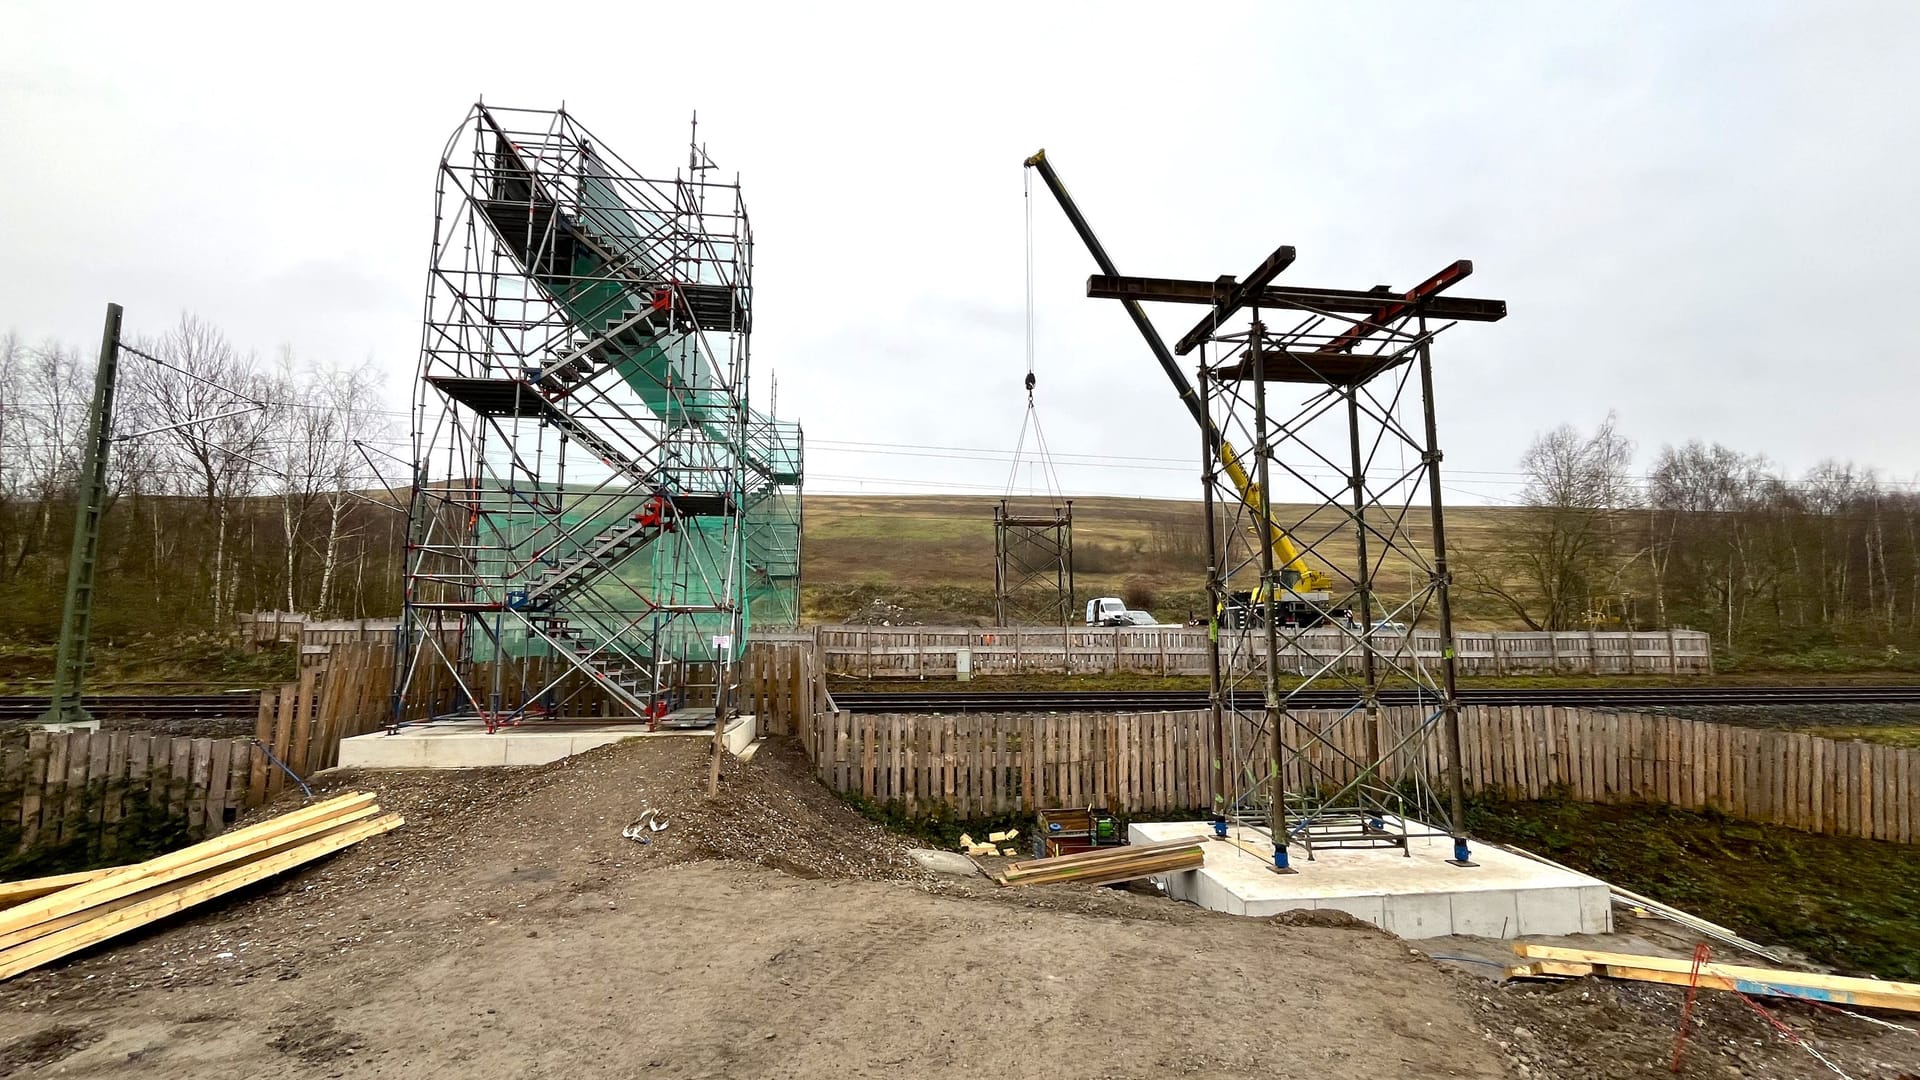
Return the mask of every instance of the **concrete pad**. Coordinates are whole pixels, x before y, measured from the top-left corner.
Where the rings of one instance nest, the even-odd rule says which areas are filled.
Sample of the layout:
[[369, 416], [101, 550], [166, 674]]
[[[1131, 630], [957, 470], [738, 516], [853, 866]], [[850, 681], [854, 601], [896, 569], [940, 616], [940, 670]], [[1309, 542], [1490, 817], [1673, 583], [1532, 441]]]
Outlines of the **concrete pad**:
[[[488, 732], [479, 720], [459, 720], [406, 727], [395, 733], [379, 732], [342, 739], [337, 767], [369, 769], [451, 769], [542, 765], [630, 738], [682, 738], [712, 740], [711, 728], [650, 731], [636, 723], [613, 723], [583, 726], [531, 723]], [[736, 755], [754, 742], [757, 725], [754, 716], [734, 717], [723, 734], [723, 744]]]
[[[1514, 938], [1521, 932], [1516, 890], [1478, 890], [1450, 893], [1453, 933], [1500, 939]], [[1578, 912], [1578, 900], [1576, 896], [1560, 898]]]
[[[1295, 875], [1275, 874], [1265, 854], [1272, 842], [1264, 829], [1236, 827], [1231, 834], [1253, 851], [1223, 841], [1208, 843], [1202, 868], [1168, 875], [1160, 883], [1170, 897], [1231, 914], [1265, 917], [1292, 909], [1336, 909], [1409, 939], [1461, 933], [1502, 939], [1534, 934], [1604, 933], [1611, 930], [1611, 906], [1605, 882], [1488, 847], [1474, 847], [1474, 867], [1453, 867], [1451, 840], [1445, 836], [1409, 840], [1406, 853], [1398, 848], [1318, 848], [1309, 859], [1303, 846], [1292, 847]], [[1131, 842], [1145, 843], [1213, 835], [1210, 821], [1135, 823], [1128, 828]], [[1430, 830], [1413, 822], [1415, 832]]]
[[909, 849], [908, 855], [916, 864], [933, 873], [958, 877], [974, 877], [979, 875], [979, 870], [972, 860], [960, 853], [935, 849]]

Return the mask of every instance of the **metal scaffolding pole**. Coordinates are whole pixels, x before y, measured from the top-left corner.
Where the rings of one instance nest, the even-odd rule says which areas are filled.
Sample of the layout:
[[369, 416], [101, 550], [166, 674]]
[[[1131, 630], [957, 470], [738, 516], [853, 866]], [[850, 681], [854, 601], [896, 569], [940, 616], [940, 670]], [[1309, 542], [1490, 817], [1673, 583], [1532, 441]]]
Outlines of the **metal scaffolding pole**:
[[[1138, 301], [1205, 303], [1212, 308], [1181, 344], [1201, 347], [1202, 474], [1209, 549], [1211, 721], [1221, 758], [1215, 772], [1217, 829], [1265, 825], [1274, 837], [1276, 867], [1300, 868], [1289, 851], [1388, 846], [1410, 856], [1413, 841], [1453, 839], [1456, 865], [1468, 862], [1458, 748], [1459, 728], [1431, 360], [1433, 338], [1459, 321], [1494, 321], [1506, 313], [1502, 301], [1436, 296], [1471, 274], [1471, 263], [1455, 262], [1408, 291], [1267, 287], [1292, 258], [1284, 247], [1241, 283], [1229, 278], [1203, 283], [1104, 275], [1090, 281], [1089, 294]], [[1388, 678], [1415, 688], [1415, 706], [1383, 707], [1378, 694]], [[1305, 693], [1324, 703], [1329, 692], [1348, 696], [1345, 706], [1305, 708], [1294, 703]], [[1430, 328], [1422, 314], [1444, 304], [1452, 323]], [[1254, 462], [1228, 460], [1230, 446], [1252, 446]], [[1246, 703], [1256, 679], [1265, 708], [1255, 713]], [[1299, 684], [1284, 686], [1281, 664], [1294, 665]], [[1416, 536], [1420, 510], [1428, 513], [1432, 531]], [[1289, 325], [1274, 326], [1275, 311], [1289, 314]]]
[[750, 399], [753, 235], [738, 182], [720, 181], [703, 147], [690, 139], [686, 166], [669, 178], [648, 178], [566, 112], [475, 105], [450, 139], [439, 173], [416, 395], [403, 632], [393, 723], [479, 718], [490, 727], [543, 719], [596, 718], [696, 724], [725, 722], [735, 665], [755, 625], [792, 625], [799, 619], [801, 440], [800, 428], [754, 409]]
[[1420, 378], [1430, 502], [1434, 578], [1437, 586], [1443, 696], [1442, 706], [1448, 763], [1447, 774], [1450, 821], [1456, 865], [1471, 866], [1470, 852], [1466, 831], [1463, 762], [1456, 676], [1456, 662], [1450, 601], [1450, 574], [1447, 560], [1440, 465], [1443, 456], [1439, 447], [1429, 339], [1424, 309], [1418, 317], [1418, 365]]

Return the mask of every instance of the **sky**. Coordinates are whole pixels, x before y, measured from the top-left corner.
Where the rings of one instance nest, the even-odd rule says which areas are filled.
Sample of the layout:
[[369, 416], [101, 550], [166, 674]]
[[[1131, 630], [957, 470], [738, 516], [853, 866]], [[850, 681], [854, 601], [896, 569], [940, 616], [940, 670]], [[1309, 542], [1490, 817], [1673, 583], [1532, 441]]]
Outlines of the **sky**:
[[[1515, 500], [1520, 456], [1537, 433], [1567, 422], [1588, 430], [1612, 410], [1647, 462], [1663, 443], [1718, 440], [1800, 472], [1825, 458], [1852, 459], [1900, 479], [1920, 475], [1920, 367], [1889, 321], [1919, 264], [1920, 4], [834, 4], [101, 4], [7, 0], [0, 28], [0, 326], [31, 340], [97, 341], [104, 302], [125, 304], [130, 333], [158, 333], [190, 310], [259, 355], [377, 366], [396, 410], [412, 394], [439, 156], [472, 102], [568, 110], [631, 164], [667, 175], [684, 160], [691, 113], [715, 162], [740, 174], [756, 232], [755, 398], [778, 376], [778, 411], [806, 425], [810, 491], [1002, 493], [1024, 418], [1029, 319], [1040, 415], [1063, 487], [1077, 495], [1198, 496], [1197, 440], [1190, 420], [1119, 306], [1084, 296], [1093, 261], [1036, 183], [1028, 233], [1023, 158], [1043, 146], [1123, 273], [1204, 279], [1244, 273], [1281, 242], [1299, 251], [1280, 284], [1405, 288], [1460, 257], [1476, 269], [1456, 293], [1507, 300], [1506, 321], [1454, 327], [1434, 352], [1448, 497], [1465, 503]], [[1170, 305], [1152, 313], [1170, 340], [1199, 315]], [[1039, 483], [1030, 459], [1015, 487]]]

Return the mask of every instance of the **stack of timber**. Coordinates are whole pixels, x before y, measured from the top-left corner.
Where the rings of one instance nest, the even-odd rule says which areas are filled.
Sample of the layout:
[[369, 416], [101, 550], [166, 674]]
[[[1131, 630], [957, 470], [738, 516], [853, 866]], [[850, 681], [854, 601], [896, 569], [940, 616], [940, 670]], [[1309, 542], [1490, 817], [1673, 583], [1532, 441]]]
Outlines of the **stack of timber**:
[[1000, 885], [1009, 886], [1070, 882], [1094, 885], [1112, 884], [1175, 872], [1197, 869], [1204, 865], [1205, 839], [1194, 838], [1082, 852], [1014, 863], [995, 879]]
[[381, 812], [372, 793], [353, 793], [333, 798], [144, 862], [108, 869], [0, 885], [0, 918], [0, 980], [10, 978], [221, 895], [249, 885], [398, 827], [404, 822], [398, 814]]
[[[1702, 988], [1733, 991], [1751, 995], [1797, 998], [1835, 1004], [1920, 1012], [1920, 984], [1707, 962], [1698, 965], [1697, 985]], [[1687, 987], [1696, 983], [1695, 963], [1690, 959], [1590, 951], [1519, 943], [1514, 951], [1531, 962], [1507, 969], [1508, 977], [1580, 977], [1590, 975]]]

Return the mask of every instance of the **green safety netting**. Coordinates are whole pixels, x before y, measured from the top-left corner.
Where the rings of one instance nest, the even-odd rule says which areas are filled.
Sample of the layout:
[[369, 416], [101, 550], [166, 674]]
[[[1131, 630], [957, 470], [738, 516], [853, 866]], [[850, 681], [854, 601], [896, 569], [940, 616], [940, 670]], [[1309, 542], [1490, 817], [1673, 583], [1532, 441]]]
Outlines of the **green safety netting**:
[[[482, 580], [497, 582], [474, 599], [517, 606], [541, 578], [577, 559], [588, 546], [631, 519], [658, 490], [687, 495], [704, 505], [737, 507], [737, 517], [718, 511], [679, 518], [674, 531], [658, 535], [608, 569], [539, 602], [582, 631], [585, 641], [638, 660], [708, 661], [724, 650], [738, 658], [748, 635], [734, 633], [731, 613], [661, 610], [688, 607], [738, 608], [746, 626], [797, 624], [802, 448], [799, 427], [748, 411], [720, 380], [698, 334], [688, 331], [689, 318], [722, 335], [744, 330], [745, 283], [724, 280], [714, 251], [690, 259], [671, 245], [684, 242], [670, 210], [632, 204], [600, 159], [588, 149], [570, 185], [578, 201], [554, 218], [565, 242], [554, 241], [551, 258], [529, 237], [513, 238], [532, 279], [579, 332], [574, 344], [610, 366], [664, 429], [666, 449], [647, 476], [624, 476], [609, 486], [515, 490], [496, 482], [483, 491], [473, 519]], [[490, 659], [495, 637], [509, 656], [546, 656], [551, 646], [504, 612], [472, 637], [475, 660]], [[496, 159], [495, 198], [556, 210], [517, 151], [503, 144]]]

